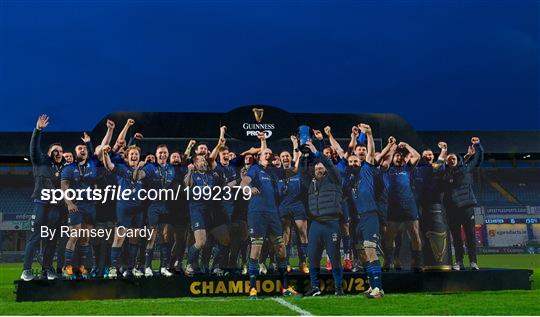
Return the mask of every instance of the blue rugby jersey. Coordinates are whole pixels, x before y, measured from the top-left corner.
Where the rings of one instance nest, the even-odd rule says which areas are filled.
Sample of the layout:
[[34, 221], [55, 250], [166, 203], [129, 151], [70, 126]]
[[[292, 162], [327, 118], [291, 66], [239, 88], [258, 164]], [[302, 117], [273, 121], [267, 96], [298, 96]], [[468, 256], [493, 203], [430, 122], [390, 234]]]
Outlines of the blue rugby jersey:
[[118, 204], [123, 204], [131, 206], [139, 206], [141, 203], [138, 196], [138, 192], [143, 188], [143, 180], [133, 180], [133, 173], [135, 169], [131, 167], [126, 164], [116, 163], [113, 172], [116, 176], [116, 183], [121, 189], [123, 191], [127, 189], [133, 191], [127, 200], [121, 199], [123, 200], [118, 201]]
[[247, 174], [251, 179], [250, 186], [258, 189], [260, 193], [252, 196], [249, 203], [248, 212], [278, 212], [277, 203], [278, 194], [277, 189], [278, 172], [275, 167], [271, 166], [264, 168], [258, 164], [254, 164], [248, 169]]
[[384, 182], [388, 195], [388, 205], [389, 209], [413, 210], [416, 209], [416, 201], [413, 189], [412, 180], [414, 167], [408, 163], [401, 167], [392, 166], [384, 173]]
[[302, 182], [299, 172], [291, 176], [282, 178], [278, 182], [278, 190], [280, 201], [279, 206], [279, 210], [290, 210], [294, 211], [301, 210], [305, 210], [304, 200], [306, 199], [305, 194], [302, 189]]
[[[94, 157], [89, 157], [83, 165], [78, 162], [74, 162], [64, 167], [61, 172], [61, 180], [69, 181], [71, 189], [78, 190], [86, 190], [87, 188], [94, 189], [101, 174], [103, 165]], [[74, 201], [75, 204], [82, 203], [96, 203], [96, 201], [88, 200], [86, 194], [82, 195], [83, 200], [78, 200]]]

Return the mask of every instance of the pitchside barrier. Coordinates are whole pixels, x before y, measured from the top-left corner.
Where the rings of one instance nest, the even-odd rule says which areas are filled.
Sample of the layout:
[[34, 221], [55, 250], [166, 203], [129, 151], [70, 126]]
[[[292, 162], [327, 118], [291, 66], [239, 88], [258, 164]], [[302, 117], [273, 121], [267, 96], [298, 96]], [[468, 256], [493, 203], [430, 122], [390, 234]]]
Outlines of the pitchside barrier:
[[[180, 274], [170, 277], [134, 278], [110, 280], [106, 279], [71, 280], [35, 280], [27, 282], [21, 281], [15, 281], [16, 295], [16, 301], [75, 300], [146, 298], [196, 297], [237, 296], [249, 296], [249, 278], [245, 276], [224, 277], [204, 276], [186, 277]], [[514, 269], [483, 269], [479, 271], [440, 271], [418, 272], [405, 271], [397, 272], [384, 272], [382, 276], [385, 293], [431, 292], [455, 292], [470, 291], [531, 289], [532, 270]], [[359, 294], [365, 291], [369, 286], [365, 274], [357, 273], [344, 273], [344, 291], [348, 294]], [[264, 275], [256, 282], [259, 295], [275, 296], [281, 293], [282, 283], [278, 275]], [[298, 273], [290, 273], [289, 281], [301, 294], [309, 288], [309, 275]], [[328, 273], [320, 273], [321, 290], [325, 293], [333, 295], [334, 289], [332, 275]]]

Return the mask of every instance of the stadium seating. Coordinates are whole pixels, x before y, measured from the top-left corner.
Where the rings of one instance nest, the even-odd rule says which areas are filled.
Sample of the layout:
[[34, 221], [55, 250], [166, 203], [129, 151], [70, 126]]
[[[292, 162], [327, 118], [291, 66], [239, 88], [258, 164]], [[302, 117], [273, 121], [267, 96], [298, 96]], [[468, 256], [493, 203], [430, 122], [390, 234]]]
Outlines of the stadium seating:
[[[493, 169], [485, 168], [480, 171], [479, 181], [475, 183], [475, 191], [481, 204], [487, 206], [492, 206], [496, 205], [500, 206], [511, 205], [540, 205], [540, 169], [522, 168], [501, 168]], [[497, 183], [501, 188], [512, 196], [515, 200], [509, 198], [499, 191], [491, 184], [493, 182]]]
[[5, 188], [5, 187], [0, 190], [0, 212], [7, 213], [32, 213], [32, 205], [31, 196], [33, 188], [31, 187], [19, 187]]

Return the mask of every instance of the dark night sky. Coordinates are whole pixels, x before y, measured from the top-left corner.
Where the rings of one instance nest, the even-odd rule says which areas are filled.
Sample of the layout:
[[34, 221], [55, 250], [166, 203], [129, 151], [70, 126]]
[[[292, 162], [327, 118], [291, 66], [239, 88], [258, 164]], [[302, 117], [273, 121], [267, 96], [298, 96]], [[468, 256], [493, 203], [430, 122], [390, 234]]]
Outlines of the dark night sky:
[[0, 105], [4, 113], [0, 118], [0, 131], [29, 131], [39, 113], [48, 113], [52, 116], [51, 130], [88, 130], [109, 111], [227, 111], [234, 107], [247, 104], [269, 104], [294, 112], [396, 112], [421, 130], [540, 130], [540, 2], [536, 1], [280, 1], [77, 1], [4, 1], [0, 5]]

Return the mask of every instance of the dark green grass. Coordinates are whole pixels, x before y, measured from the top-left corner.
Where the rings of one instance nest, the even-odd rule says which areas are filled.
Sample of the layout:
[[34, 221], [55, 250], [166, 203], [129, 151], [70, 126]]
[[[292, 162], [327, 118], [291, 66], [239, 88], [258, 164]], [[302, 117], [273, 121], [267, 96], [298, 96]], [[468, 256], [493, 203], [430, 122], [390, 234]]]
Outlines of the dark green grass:
[[[388, 294], [381, 300], [368, 300], [359, 295], [340, 297], [331, 296], [314, 298], [286, 298], [289, 302], [315, 315], [537, 315], [540, 311], [540, 255], [488, 255], [479, 257], [479, 263], [484, 267], [519, 268], [534, 269], [533, 291], [470, 292], [451, 294]], [[13, 281], [19, 278], [21, 264], [0, 264], [0, 315], [298, 315], [297, 313], [277, 303], [270, 298], [254, 301], [236, 297], [222, 298], [180, 299], [160, 299], [126, 300], [24, 302], [20, 303], [15, 302]]]

